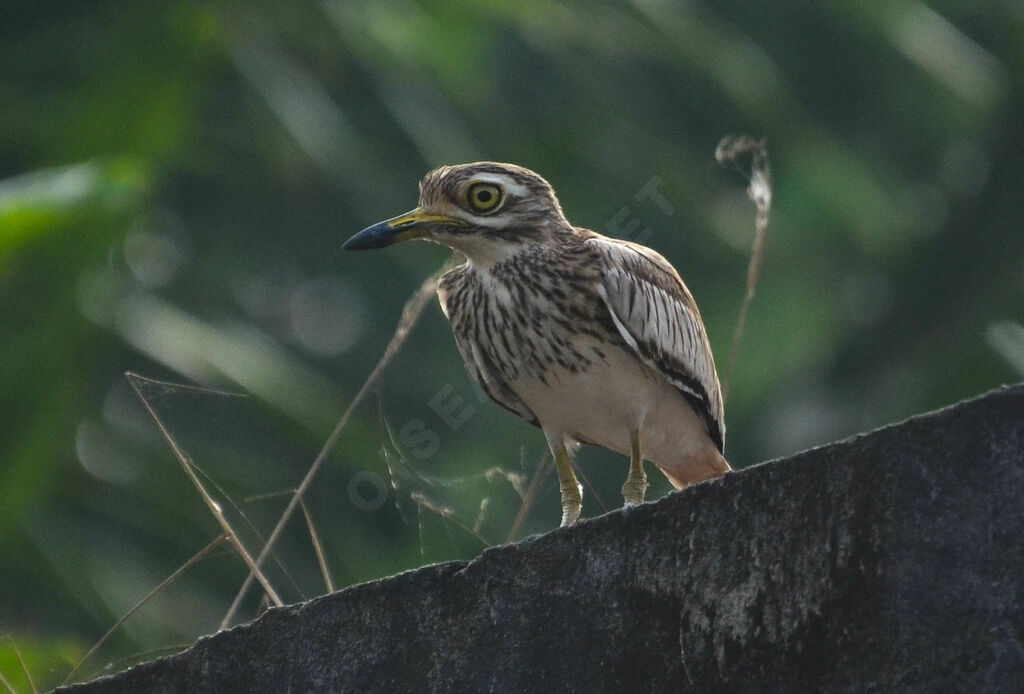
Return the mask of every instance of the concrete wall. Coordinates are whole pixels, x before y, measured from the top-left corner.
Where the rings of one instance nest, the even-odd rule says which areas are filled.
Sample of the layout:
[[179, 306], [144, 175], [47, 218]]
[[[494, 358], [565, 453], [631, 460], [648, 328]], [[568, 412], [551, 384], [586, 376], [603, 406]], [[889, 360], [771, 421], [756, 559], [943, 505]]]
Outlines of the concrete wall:
[[748, 469], [628, 511], [616, 512], [513, 545], [486, 550], [477, 560], [432, 566], [269, 612], [255, 622], [203, 639], [182, 654], [140, 665], [124, 673], [69, 689], [76, 692], [216, 691], [483, 692], [1024, 692], [1024, 387], [1015, 387], [855, 438]]

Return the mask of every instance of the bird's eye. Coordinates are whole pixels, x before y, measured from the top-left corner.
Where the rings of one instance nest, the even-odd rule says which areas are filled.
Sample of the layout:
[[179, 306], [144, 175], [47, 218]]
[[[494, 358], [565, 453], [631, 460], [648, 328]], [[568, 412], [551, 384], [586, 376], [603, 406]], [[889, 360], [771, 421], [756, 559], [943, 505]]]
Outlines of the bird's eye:
[[501, 187], [495, 184], [479, 182], [473, 184], [468, 188], [467, 195], [467, 201], [471, 210], [478, 213], [485, 214], [495, 211], [498, 207], [503, 197], [503, 191]]

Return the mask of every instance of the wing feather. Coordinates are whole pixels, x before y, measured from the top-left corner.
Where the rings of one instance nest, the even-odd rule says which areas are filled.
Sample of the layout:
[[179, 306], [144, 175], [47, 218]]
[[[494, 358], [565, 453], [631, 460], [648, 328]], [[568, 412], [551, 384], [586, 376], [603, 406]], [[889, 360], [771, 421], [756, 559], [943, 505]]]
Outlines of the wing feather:
[[679, 275], [667, 260], [651, 249], [628, 242], [598, 237], [589, 241], [601, 249], [607, 265], [597, 289], [607, 308], [620, 335], [641, 361], [663, 374], [687, 399], [704, 421], [710, 436], [721, 451], [724, 446], [725, 425], [721, 393], [710, 345], [695, 301]]

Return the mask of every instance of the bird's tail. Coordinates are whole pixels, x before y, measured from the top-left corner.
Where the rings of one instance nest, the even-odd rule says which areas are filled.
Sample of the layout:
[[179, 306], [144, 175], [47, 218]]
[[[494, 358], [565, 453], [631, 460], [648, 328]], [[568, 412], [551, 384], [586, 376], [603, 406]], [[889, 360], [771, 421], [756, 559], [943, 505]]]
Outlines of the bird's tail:
[[664, 475], [676, 489], [681, 489], [687, 486], [723, 476], [732, 469], [721, 453], [715, 448], [710, 448], [702, 451], [693, 453], [682, 459], [678, 465], [674, 465], [670, 468], [661, 468]]

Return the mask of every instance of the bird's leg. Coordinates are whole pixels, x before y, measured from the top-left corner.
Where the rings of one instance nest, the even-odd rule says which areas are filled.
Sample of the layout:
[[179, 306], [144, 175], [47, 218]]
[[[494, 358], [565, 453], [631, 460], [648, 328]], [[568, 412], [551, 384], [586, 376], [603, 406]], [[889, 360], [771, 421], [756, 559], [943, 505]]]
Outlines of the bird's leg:
[[567, 526], [573, 524], [580, 515], [582, 503], [582, 489], [573, 470], [571, 457], [563, 442], [559, 442], [552, 446], [555, 464], [557, 469], [561, 494], [562, 514], [561, 526]]
[[639, 504], [643, 503], [648, 484], [643, 465], [643, 459], [641, 443], [641, 434], [639, 428], [631, 432], [631, 457], [629, 474], [622, 488], [622, 493], [626, 504]]

